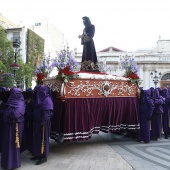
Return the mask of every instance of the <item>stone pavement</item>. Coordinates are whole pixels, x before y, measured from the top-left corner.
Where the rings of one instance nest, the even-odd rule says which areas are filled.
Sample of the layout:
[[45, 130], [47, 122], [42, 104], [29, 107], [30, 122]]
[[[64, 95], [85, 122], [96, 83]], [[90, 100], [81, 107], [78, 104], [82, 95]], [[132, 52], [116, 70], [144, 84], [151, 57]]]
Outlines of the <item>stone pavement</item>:
[[27, 150], [21, 154], [21, 160], [22, 166], [18, 170], [64, 170], [170, 170], [170, 139], [163, 139], [163, 138], [159, 141], [152, 141], [148, 144], [144, 144], [137, 142], [133, 139], [127, 138], [122, 135], [118, 135], [107, 133], [100, 132], [99, 134], [93, 134], [91, 139], [87, 141], [81, 142], [77, 142], [58, 144], [52, 140], [50, 142], [50, 154], [47, 162], [41, 165], [35, 165], [35, 161], [31, 161], [30, 158], [31, 156]]
[[101, 136], [106, 143], [113, 148], [115, 152], [116, 152], [124, 158], [135, 170], [170, 170], [170, 139], [166, 139], [162, 138], [161, 140], [157, 141], [151, 141], [151, 142], [147, 144], [138, 142], [134, 139], [126, 138], [121, 135], [117, 135], [109, 134], [111, 135], [102, 134]]

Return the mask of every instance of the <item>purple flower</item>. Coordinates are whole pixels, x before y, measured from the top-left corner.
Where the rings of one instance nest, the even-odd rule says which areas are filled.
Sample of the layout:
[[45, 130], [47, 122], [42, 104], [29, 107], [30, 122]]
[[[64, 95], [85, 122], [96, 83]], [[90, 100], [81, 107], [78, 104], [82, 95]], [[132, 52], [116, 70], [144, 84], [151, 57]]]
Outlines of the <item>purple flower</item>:
[[133, 58], [130, 56], [126, 56], [128, 55], [124, 56], [123, 60], [121, 60], [120, 65], [121, 63], [121, 68], [124, 69], [125, 69], [125, 76], [126, 76], [131, 72], [137, 74], [138, 74], [139, 70], [136, 63], [135, 62], [134, 58]]
[[66, 52], [65, 50], [61, 50], [63, 51], [59, 51], [61, 52], [57, 54], [59, 55], [54, 59], [52, 63], [52, 67], [56, 67], [59, 69], [57, 70], [63, 69], [67, 66], [69, 66], [72, 71], [78, 66], [78, 64], [75, 59], [74, 57], [74, 53], [72, 51]]

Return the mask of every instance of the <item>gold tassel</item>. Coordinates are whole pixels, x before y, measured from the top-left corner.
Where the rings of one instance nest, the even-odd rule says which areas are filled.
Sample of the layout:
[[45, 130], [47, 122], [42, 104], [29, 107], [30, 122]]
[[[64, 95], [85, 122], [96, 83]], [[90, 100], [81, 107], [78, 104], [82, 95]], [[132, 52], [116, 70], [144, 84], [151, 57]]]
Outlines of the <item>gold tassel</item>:
[[15, 141], [17, 149], [18, 148], [20, 148], [19, 138], [18, 129], [18, 123], [16, 123], [16, 140]]
[[41, 154], [45, 153], [44, 152], [44, 130], [45, 128], [43, 124], [43, 126], [42, 139]]

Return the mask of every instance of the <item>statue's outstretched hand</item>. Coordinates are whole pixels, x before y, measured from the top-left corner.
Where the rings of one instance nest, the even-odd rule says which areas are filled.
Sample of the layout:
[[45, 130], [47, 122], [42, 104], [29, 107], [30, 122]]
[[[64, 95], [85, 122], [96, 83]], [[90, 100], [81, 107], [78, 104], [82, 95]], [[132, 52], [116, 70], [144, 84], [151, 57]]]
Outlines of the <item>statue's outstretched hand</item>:
[[82, 38], [82, 35], [79, 35], [78, 37], [79, 39]]

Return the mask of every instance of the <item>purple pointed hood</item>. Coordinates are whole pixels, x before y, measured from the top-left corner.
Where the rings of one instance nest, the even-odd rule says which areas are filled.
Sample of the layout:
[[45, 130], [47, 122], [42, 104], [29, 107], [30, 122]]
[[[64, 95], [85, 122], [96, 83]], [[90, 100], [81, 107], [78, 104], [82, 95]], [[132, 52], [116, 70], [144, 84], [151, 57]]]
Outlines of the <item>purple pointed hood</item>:
[[160, 92], [161, 96], [165, 98], [169, 95], [169, 93], [167, 88], [163, 88]]
[[50, 88], [46, 86], [42, 85], [37, 91], [36, 98], [36, 102], [39, 107], [44, 110], [53, 110], [53, 104], [51, 94]]
[[8, 106], [16, 108], [18, 112], [21, 112], [19, 113], [24, 114], [25, 110], [25, 104], [24, 97], [21, 90], [18, 88], [15, 87], [10, 90], [10, 95], [6, 104]]

